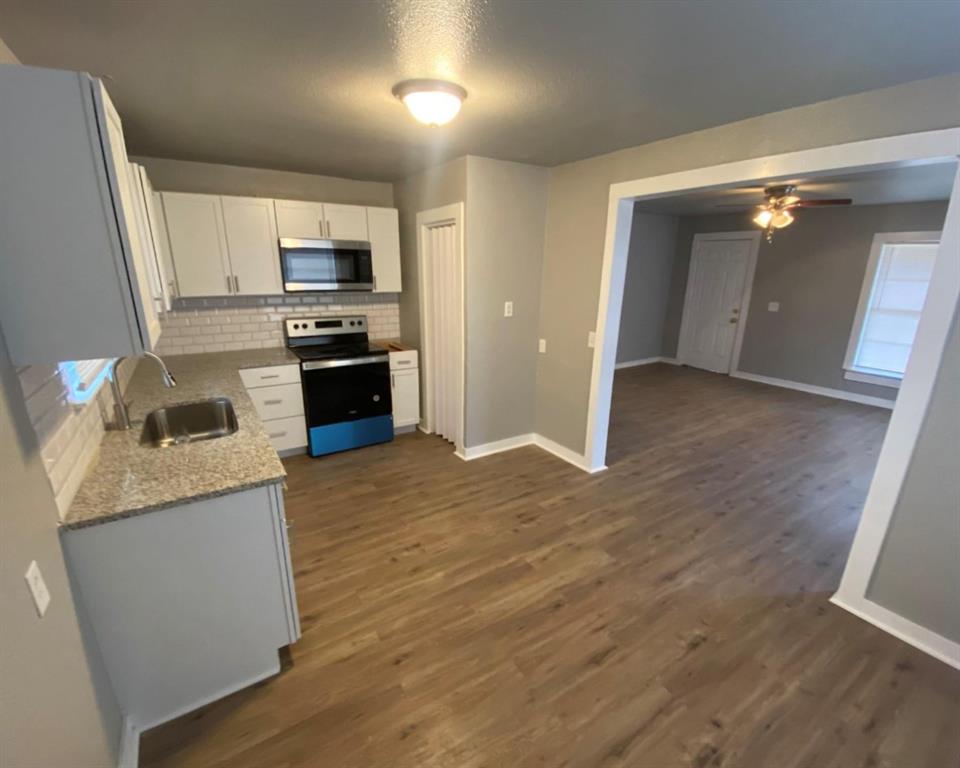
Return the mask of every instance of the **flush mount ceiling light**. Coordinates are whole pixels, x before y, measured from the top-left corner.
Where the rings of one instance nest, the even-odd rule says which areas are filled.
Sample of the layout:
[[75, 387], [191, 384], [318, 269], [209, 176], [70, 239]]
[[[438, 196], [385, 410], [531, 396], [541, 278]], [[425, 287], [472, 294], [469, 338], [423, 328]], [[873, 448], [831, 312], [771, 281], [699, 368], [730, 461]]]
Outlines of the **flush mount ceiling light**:
[[398, 83], [392, 90], [393, 95], [402, 101], [416, 120], [427, 125], [440, 126], [450, 122], [459, 113], [461, 106], [467, 95], [466, 90], [460, 86], [447, 81], [428, 79], [416, 79]]

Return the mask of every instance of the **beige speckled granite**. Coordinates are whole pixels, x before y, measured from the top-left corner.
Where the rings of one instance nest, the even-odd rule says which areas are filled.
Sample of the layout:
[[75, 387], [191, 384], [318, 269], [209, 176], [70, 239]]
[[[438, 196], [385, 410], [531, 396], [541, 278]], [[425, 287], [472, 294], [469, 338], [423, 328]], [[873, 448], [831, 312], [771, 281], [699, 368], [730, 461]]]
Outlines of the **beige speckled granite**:
[[[141, 361], [125, 393], [134, 427], [128, 431], [107, 431], [101, 444], [98, 462], [82, 484], [61, 526], [68, 528], [79, 528], [281, 481], [286, 473], [240, 378], [238, 369], [296, 363], [298, 359], [283, 346], [269, 349], [175, 356], [164, 359], [179, 384], [176, 388], [164, 389], [158, 368], [150, 361]], [[139, 444], [145, 414], [162, 406], [195, 401], [224, 395], [233, 402], [240, 428], [231, 436], [161, 448]]]

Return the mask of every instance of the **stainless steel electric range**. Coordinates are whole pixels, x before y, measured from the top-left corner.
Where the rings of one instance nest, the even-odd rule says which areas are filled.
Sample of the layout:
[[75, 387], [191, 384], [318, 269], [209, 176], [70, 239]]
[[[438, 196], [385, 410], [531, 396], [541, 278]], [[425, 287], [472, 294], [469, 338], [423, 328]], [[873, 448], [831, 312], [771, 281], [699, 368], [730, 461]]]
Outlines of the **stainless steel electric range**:
[[388, 351], [369, 343], [366, 318], [362, 316], [344, 317], [308, 317], [288, 319], [285, 323], [287, 346], [300, 360], [309, 454], [314, 457], [391, 440], [394, 436]]

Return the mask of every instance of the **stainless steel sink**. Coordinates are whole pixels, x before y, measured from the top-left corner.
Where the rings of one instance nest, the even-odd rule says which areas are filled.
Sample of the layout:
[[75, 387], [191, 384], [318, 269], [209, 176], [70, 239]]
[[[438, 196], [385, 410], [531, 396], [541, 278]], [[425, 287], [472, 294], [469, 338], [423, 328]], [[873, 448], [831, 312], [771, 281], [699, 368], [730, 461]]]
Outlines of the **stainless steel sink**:
[[140, 440], [141, 444], [163, 447], [184, 443], [223, 437], [235, 433], [238, 428], [236, 413], [230, 400], [226, 398], [213, 398], [213, 399], [164, 407], [151, 412], [146, 417]]

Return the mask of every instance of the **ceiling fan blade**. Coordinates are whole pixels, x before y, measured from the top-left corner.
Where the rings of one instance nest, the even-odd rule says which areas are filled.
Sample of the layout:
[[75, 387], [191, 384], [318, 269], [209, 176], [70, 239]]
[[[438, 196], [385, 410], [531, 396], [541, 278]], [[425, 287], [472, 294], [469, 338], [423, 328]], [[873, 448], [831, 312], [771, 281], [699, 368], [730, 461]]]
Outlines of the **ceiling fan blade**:
[[837, 198], [835, 199], [803, 199], [787, 207], [796, 208], [801, 208], [827, 206], [851, 205], [853, 200], [849, 198]]
[[714, 204], [714, 207], [721, 208], [733, 208], [756, 207], [760, 207], [765, 204], [761, 202], [751, 202], [745, 201], [741, 203]]

